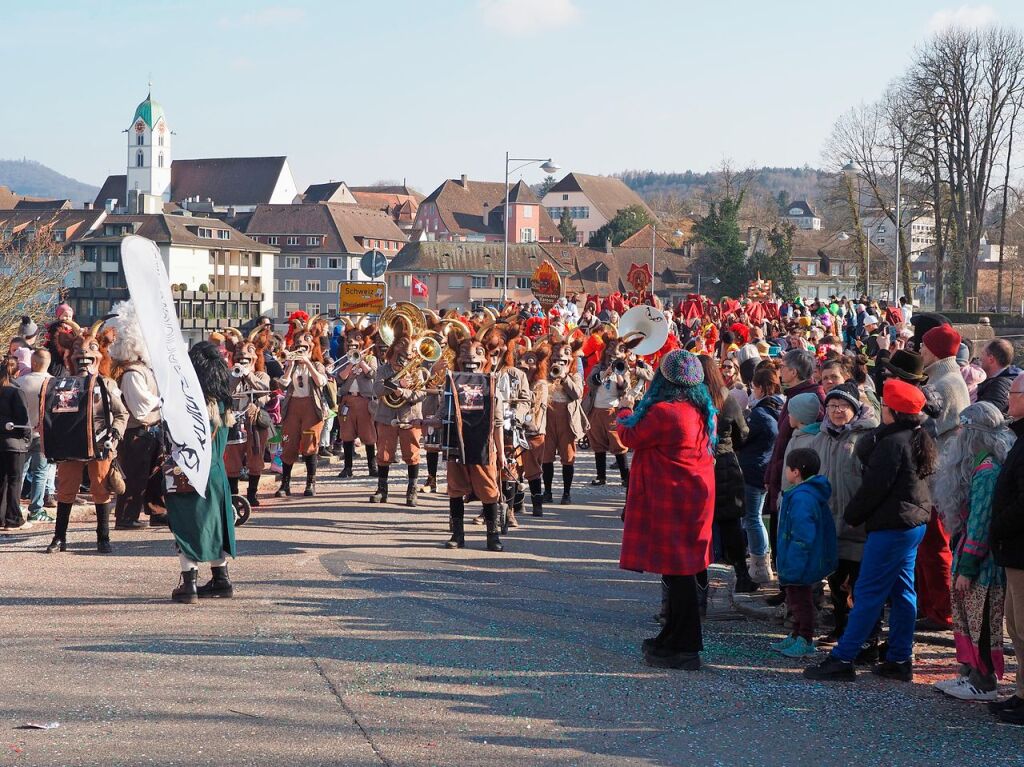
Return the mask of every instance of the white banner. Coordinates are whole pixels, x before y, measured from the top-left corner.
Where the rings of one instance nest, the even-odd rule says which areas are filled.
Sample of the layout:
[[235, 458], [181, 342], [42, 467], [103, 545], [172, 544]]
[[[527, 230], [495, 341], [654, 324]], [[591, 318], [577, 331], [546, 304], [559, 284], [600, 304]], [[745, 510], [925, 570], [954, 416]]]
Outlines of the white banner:
[[139, 236], [129, 235], [121, 243], [121, 260], [128, 288], [134, 302], [162, 401], [162, 415], [172, 443], [172, 457], [194, 487], [204, 498], [211, 464], [211, 435], [205, 398], [190, 360], [171, 295], [169, 280], [158, 248], [154, 242]]

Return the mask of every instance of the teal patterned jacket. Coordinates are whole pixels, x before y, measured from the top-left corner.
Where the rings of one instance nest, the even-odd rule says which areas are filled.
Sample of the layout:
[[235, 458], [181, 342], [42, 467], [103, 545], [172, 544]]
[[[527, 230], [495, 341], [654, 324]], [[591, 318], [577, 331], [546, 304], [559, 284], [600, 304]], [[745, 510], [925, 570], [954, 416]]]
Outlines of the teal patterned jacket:
[[1005, 586], [1005, 574], [1002, 568], [996, 564], [990, 553], [988, 541], [990, 529], [993, 493], [1001, 468], [988, 454], [978, 455], [972, 478], [968, 501], [961, 511], [962, 530], [953, 553], [952, 577], [963, 575], [983, 586]]

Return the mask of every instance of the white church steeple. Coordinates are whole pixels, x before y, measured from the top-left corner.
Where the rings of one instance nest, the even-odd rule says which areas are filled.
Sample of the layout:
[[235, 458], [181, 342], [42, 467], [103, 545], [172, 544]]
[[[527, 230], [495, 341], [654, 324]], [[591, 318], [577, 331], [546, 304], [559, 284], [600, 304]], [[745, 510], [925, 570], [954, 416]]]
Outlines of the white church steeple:
[[161, 105], [153, 100], [150, 93], [138, 106], [128, 132], [127, 190], [129, 199], [133, 198], [133, 192], [162, 198], [165, 202], [170, 201], [171, 187], [171, 133]]

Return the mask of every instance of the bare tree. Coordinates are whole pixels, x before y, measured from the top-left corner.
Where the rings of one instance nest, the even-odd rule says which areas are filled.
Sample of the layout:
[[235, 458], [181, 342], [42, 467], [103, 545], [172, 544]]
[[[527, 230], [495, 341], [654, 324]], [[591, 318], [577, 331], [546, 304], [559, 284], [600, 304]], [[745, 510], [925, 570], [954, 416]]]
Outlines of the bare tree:
[[62, 243], [55, 241], [55, 220], [15, 220], [0, 223], [0, 331], [5, 338], [14, 334], [22, 316], [27, 315], [38, 319], [49, 314], [49, 310], [59, 298], [67, 277], [75, 263], [75, 259]]

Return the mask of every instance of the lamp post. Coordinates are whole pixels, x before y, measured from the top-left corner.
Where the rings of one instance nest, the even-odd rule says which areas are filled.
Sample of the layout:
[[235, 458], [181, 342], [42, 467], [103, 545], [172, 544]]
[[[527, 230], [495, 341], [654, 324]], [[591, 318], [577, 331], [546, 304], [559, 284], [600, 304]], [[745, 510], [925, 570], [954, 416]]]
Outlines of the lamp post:
[[[870, 284], [870, 261], [871, 257], [870, 252], [870, 225], [862, 225], [862, 229], [864, 230], [866, 246], [866, 263], [865, 286], [865, 294], [871, 299]], [[844, 231], [841, 231], [836, 237], [837, 240], [844, 241], [849, 240], [850, 236]]]
[[[504, 222], [503, 251], [503, 263], [502, 306], [507, 302], [508, 261], [509, 229], [509, 178], [510, 172], [514, 172], [534, 163], [541, 163], [541, 169], [550, 174], [560, 170], [560, 166], [553, 163], [551, 158], [511, 158], [506, 151], [505, 162], [505, 205], [503, 218]], [[523, 163], [510, 171], [509, 166], [510, 162], [518, 162]]]

